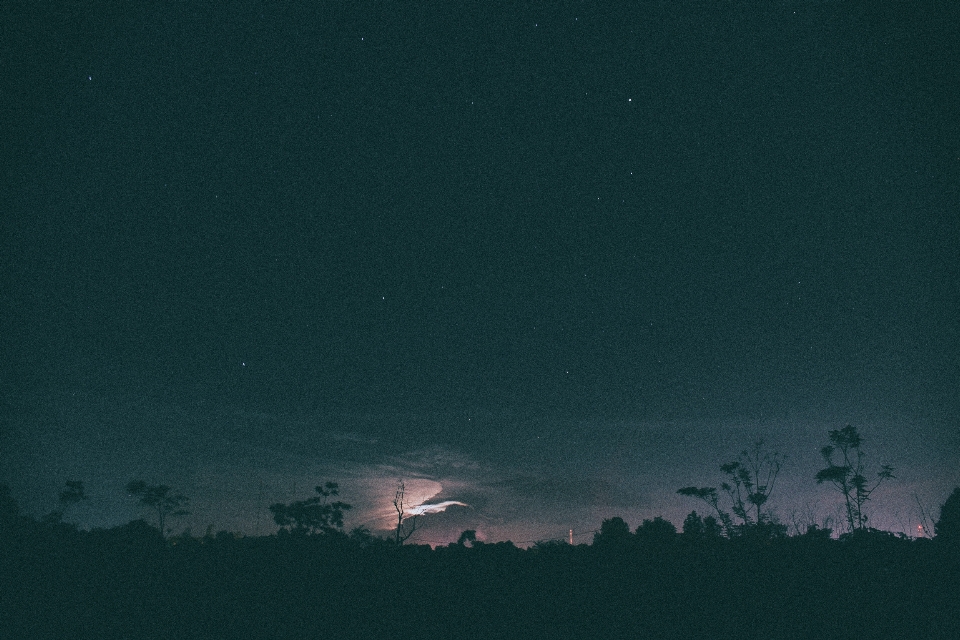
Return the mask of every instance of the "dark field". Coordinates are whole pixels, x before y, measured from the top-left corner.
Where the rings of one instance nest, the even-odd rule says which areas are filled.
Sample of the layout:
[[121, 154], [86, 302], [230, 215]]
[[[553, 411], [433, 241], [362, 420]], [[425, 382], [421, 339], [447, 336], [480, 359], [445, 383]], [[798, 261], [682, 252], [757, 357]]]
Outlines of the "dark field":
[[399, 547], [375, 538], [354, 535], [280, 536], [241, 539], [225, 532], [203, 538], [163, 538], [157, 530], [140, 521], [110, 530], [83, 532], [62, 524], [40, 524], [24, 520], [6, 525], [0, 550], [0, 625], [3, 638], [643, 638], [951, 638], [960, 626], [960, 553], [937, 540], [911, 540], [875, 530], [831, 540], [821, 530], [791, 537], [726, 539], [674, 534], [647, 541], [633, 535], [613, 540], [599, 536], [592, 546], [542, 543], [524, 551], [510, 543]]

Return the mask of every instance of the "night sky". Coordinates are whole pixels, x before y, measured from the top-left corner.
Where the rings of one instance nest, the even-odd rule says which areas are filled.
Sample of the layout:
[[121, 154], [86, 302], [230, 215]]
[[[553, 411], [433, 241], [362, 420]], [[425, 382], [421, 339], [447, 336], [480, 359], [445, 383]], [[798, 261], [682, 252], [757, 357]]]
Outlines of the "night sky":
[[760, 436], [788, 457], [771, 504], [785, 525], [836, 516], [837, 498], [814, 481], [827, 431], [852, 424], [863, 434], [871, 472], [892, 463], [897, 475], [870, 502], [871, 525], [915, 535], [920, 502], [934, 511], [960, 482], [960, 22], [957, 8], [933, 10], [921, 3], [749, 2], [486, 3], [194, 3], [4, 3], [0, 9], [2, 316], [0, 479], [31, 514], [49, 513], [65, 480], [82, 479], [91, 498], [66, 514], [84, 527], [109, 526], [148, 516], [122, 488], [132, 478], [171, 485], [192, 498], [191, 515], [172, 522], [175, 529], [273, 532], [268, 504], [308, 497], [325, 480], [339, 481], [350, 527], [389, 528], [396, 480], [405, 479], [411, 504], [463, 503], [426, 517], [412, 541], [447, 543], [469, 528], [485, 540], [531, 541], [574, 534], [585, 543], [603, 519], [619, 514], [632, 526], [660, 514], [678, 524], [700, 504], [675, 494], [680, 486], [719, 484], [719, 467]]

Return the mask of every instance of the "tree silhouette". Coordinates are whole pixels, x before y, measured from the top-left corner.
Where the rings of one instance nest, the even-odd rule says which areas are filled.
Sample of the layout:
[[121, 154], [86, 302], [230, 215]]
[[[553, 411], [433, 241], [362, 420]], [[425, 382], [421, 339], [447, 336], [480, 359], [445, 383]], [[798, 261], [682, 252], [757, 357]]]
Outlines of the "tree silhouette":
[[59, 494], [59, 500], [61, 504], [68, 505], [76, 504], [83, 500], [87, 499], [82, 481], [65, 481], [66, 489]]
[[401, 478], [398, 483], [393, 504], [397, 513], [397, 523], [395, 533], [395, 541], [398, 546], [403, 544], [417, 529], [417, 516], [415, 515], [411, 518], [406, 518], [405, 506], [404, 502], [405, 498], [405, 483]]
[[696, 540], [714, 539], [722, 537], [723, 530], [719, 522], [712, 516], [708, 516], [704, 518], [698, 515], [696, 511], [692, 511], [685, 519], [682, 526], [682, 536], [687, 539]]
[[779, 452], [765, 451], [763, 439], [758, 439], [751, 449], [741, 450], [737, 460], [721, 465], [720, 469], [729, 479], [721, 483], [720, 487], [730, 500], [733, 515], [739, 518], [739, 524], [735, 524], [731, 515], [720, 507], [720, 497], [715, 487], [685, 487], [678, 490], [679, 494], [698, 499], [713, 507], [728, 536], [747, 528], [772, 522], [772, 514], [763, 508], [772, 493], [784, 459]]
[[[828, 435], [832, 444], [821, 448], [821, 454], [828, 466], [816, 474], [817, 483], [829, 482], [843, 495], [846, 509], [847, 523], [850, 531], [866, 528], [867, 517], [863, 508], [873, 492], [884, 480], [894, 478], [893, 473], [894, 469], [888, 465], [881, 465], [877, 480], [872, 486], [868, 486], [868, 481], [864, 474], [865, 466], [864, 461], [865, 455], [861, 447], [862, 439], [855, 427], [849, 425], [840, 430], [831, 430]], [[839, 454], [839, 459], [834, 459], [835, 454]]]
[[600, 547], [621, 547], [629, 543], [633, 540], [628, 524], [619, 515], [615, 517], [603, 520], [599, 531], [594, 534], [593, 545]]
[[940, 508], [940, 515], [938, 520], [935, 525], [935, 530], [936, 540], [940, 542], [949, 544], [960, 548], [960, 487], [956, 487], [951, 494]]
[[186, 515], [191, 513], [185, 509], [189, 504], [189, 498], [179, 493], [171, 494], [172, 488], [166, 485], [147, 485], [143, 480], [132, 480], [126, 486], [127, 491], [138, 498], [138, 504], [151, 509], [156, 512], [158, 519], [158, 525], [162, 535], [168, 532], [164, 529], [166, 520], [170, 517]]
[[317, 495], [308, 499], [287, 504], [277, 503], [270, 505], [269, 509], [274, 515], [274, 521], [279, 526], [300, 534], [326, 533], [327, 534], [342, 531], [344, 511], [351, 509], [351, 505], [340, 501], [328, 502], [328, 498], [339, 495], [338, 483], [327, 481], [324, 485], [315, 487]]
[[59, 495], [59, 501], [61, 508], [44, 515], [40, 521], [47, 525], [58, 525], [63, 523], [64, 516], [66, 511], [69, 507], [87, 499], [84, 490], [82, 481], [66, 481], [66, 488]]
[[676, 539], [677, 533], [676, 527], [670, 522], [657, 515], [653, 520], [645, 519], [639, 527], [635, 530], [635, 535], [638, 540], [648, 542], [655, 544], [661, 544], [668, 543]]
[[65, 485], [66, 487], [59, 495], [59, 501], [63, 508], [64, 513], [69, 507], [88, 499], [82, 481], [66, 481]]
[[389, 543], [389, 540], [385, 540], [376, 536], [366, 527], [361, 525], [352, 529], [348, 535], [348, 539], [355, 545], [360, 548], [367, 548], [385, 543]]
[[682, 535], [688, 538], [695, 539], [700, 539], [704, 537], [704, 527], [703, 518], [698, 515], [696, 511], [693, 511], [686, 516], [682, 525]]
[[731, 481], [721, 483], [721, 487], [733, 501], [733, 513], [741, 518], [745, 525], [761, 523], [768, 519], [768, 514], [763, 511], [763, 505], [766, 504], [772, 492], [783, 461], [783, 456], [776, 452], [771, 453], [764, 450], [764, 441], [760, 439], [754, 443], [753, 449], [741, 451], [738, 460], [722, 465], [720, 470], [726, 474]]
[[460, 535], [457, 540], [456, 544], [460, 546], [465, 546], [467, 542], [470, 542], [472, 547], [477, 544], [476, 530], [464, 530]]
[[698, 487], [690, 486], [678, 489], [678, 494], [698, 499], [704, 502], [713, 508], [723, 528], [724, 532], [731, 533], [734, 526], [730, 514], [719, 507], [719, 496], [715, 487]]

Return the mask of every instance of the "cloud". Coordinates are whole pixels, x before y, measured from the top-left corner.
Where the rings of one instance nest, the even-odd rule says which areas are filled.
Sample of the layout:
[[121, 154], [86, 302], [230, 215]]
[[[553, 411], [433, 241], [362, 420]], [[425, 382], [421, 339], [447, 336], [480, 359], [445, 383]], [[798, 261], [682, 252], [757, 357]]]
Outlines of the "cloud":
[[450, 500], [439, 503], [433, 504], [422, 504], [412, 508], [407, 513], [411, 516], [430, 514], [436, 514], [445, 511], [448, 507], [455, 506], [469, 507], [469, 505], [459, 501]]
[[408, 473], [436, 478], [447, 476], [458, 476], [469, 475], [481, 471], [481, 465], [472, 458], [455, 449], [435, 445], [407, 452], [395, 458], [393, 463], [400, 469], [405, 469]]

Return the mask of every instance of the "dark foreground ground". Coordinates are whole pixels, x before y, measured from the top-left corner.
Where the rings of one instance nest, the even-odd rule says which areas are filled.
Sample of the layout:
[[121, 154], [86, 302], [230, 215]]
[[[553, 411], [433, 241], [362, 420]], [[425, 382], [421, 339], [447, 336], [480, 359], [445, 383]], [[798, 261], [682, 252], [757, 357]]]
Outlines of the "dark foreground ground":
[[525, 551], [507, 543], [439, 548], [391, 546], [381, 541], [351, 539], [345, 536], [216, 537], [163, 540], [157, 531], [139, 522], [108, 531], [79, 532], [64, 525], [4, 530], [0, 546], [0, 638], [190, 639], [331, 638], [641, 638], [781, 639], [804, 638], [960, 638], [960, 554], [933, 541], [901, 539], [882, 532], [837, 541], [815, 535], [763, 540], [692, 540], [683, 536], [645, 543], [570, 546], [550, 543]]

